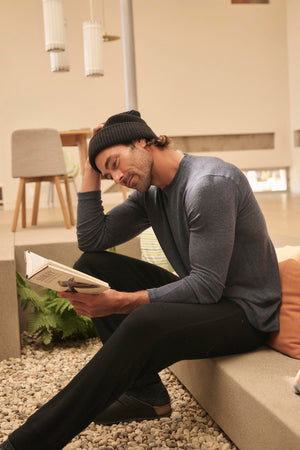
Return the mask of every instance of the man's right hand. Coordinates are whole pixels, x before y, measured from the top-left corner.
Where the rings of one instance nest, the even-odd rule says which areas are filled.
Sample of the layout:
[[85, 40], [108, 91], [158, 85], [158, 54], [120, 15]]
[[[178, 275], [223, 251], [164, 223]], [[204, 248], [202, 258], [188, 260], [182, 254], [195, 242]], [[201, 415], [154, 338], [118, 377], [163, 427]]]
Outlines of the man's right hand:
[[91, 165], [89, 159], [88, 157], [85, 163], [84, 171], [82, 179], [82, 184], [80, 192], [98, 191], [100, 188], [100, 173], [95, 170], [94, 169]]
[[106, 121], [99, 123], [97, 126], [93, 128], [93, 137], [96, 133], [96, 132], [103, 128], [104, 124], [105, 126]]
[[[100, 173], [94, 170], [90, 163], [89, 158], [87, 158], [84, 169], [84, 173], [83, 174], [81, 192], [95, 191], [100, 189], [100, 182], [101, 178]], [[101, 129], [102, 129], [106, 122], [104, 121], [103, 121], [93, 128], [93, 136]]]
[[[100, 188], [100, 173], [94, 170], [90, 163], [89, 158], [86, 159], [82, 181], [81, 192], [85, 192], [99, 190]], [[93, 129], [93, 137], [96, 133], [96, 132], [103, 128], [105, 121], [100, 123], [95, 127]]]

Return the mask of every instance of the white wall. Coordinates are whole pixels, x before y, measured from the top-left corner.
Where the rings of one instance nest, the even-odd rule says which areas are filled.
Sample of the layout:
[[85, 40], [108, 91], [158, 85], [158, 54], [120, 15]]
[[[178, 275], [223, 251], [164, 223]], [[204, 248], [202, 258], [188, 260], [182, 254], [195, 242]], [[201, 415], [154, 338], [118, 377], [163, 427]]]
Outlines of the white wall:
[[230, 0], [188, 1], [143, 1], [135, 1], [135, 24], [137, 40], [136, 45], [138, 68], [139, 97], [140, 103], [147, 112], [156, 111], [151, 120], [155, 128], [173, 135], [221, 134], [275, 132], [275, 150], [218, 153], [218, 155], [235, 163], [241, 167], [277, 167], [290, 164], [289, 109], [285, 1], [273, 0], [267, 5], [232, 5]]
[[300, 147], [295, 147], [294, 142], [294, 133], [296, 130], [300, 130], [300, 28], [299, 24], [300, 20], [300, 0], [287, 0], [287, 12], [288, 34], [289, 73], [290, 93], [291, 126], [292, 158], [293, 162], [291, 170], [291, 190], [294, 192], [300, 193]]
[[[218, 155], [244, 168], [289, 166], [291, 160], [290, 145], [289, 88], [286, 16], [285, 0], [272, 0], [268, 5], [232, 5], [229, 0], [133, 0], [139, 108], [145, 118], [156, 132], [177, 135], [222, 134], [275, 132], [275, 150], [222, 152]], [[0, 163], [0, 179], [3, 183], [5, 208], [13, 207], [18, 182], [10, 177], [10, 135], [13, 130], [19, 128], [47, 126], [59, 129], [71, 129], [91, 126], [110, 115], [125, 109], [122, 52], [121, 40], [105, 44], [105, 77], [93, 79], [84, 77], [81, 23], [89, 17], [89, 1], [63, 0], [64, 10], [67, 21], [71, 72], [63, 74], [49, 72], [49, 56], [44, 50], [42, 0], [0, 0], [0, 53], [2, 58], [0, 102]], [[121, 35], [119, 0], [105, 1], [107, 32]], [[94, 1], [95, 16], [100, 18], [100, 2]]]
[[[89, 0], [63, 0], [64, 11], [68, 24], [68, 37], [71, 71], [67, 73], [50, 73], [50, 56], [44, 49], [44, 38], [42, 0], [0, 0], [0, 48], [1, 62], [0, 105], [0, 178], [3, 183], [5, 208], [13, 207], [15, 200], [18, 181], [11, 178], [10, 145], [10, 137], [13, 129], [41, 127], [52, 127], [62, 130], [91, 127], [109, 115], [125, 109], [125, 99], [123, 77], [122, 45], [120, 40], [105, 44], [105, 76], [100, 78], [88, 78], [84, 76], [82, 32], [82, 22], [89, 19]], [[118, 0], [111, 0], [107, 3], [106, 12], [107, 32], [120, 35], [120, 9]], [[94, 1], [95, 18], [100, 18], [100, 2]], [[29, 198], [33, 188], [28, 188]]]

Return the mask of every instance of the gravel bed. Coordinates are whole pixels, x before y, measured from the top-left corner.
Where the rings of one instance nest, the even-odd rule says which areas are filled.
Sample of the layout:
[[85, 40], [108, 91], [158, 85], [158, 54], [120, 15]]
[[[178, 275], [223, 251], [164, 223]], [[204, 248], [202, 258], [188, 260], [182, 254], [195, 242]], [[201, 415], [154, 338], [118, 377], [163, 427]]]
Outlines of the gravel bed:
[[[117, 449], [134, 449], [138, 450], [151, 449], [189, 449], [238, 450], [206, 412], [177, 380], [168, 369], [161, 372], [162, 379], [168, 389], [171, 398], [173, 411], [171, 417], [147, 421], [126, 423], [108, 426], [91, 424], [66, 446], [65, 450], [86, 449], [112, 450]], [[24, 422], [28, 416], [48, 400], [69, 382], [72, 377], [87, 363], [98, 350], [100, 345], [97, 338], [84, 341], [71, 341], [61, 344], [45, 346], [37, 342], [25, 333], [23, 337], [22, 358], [12, 358], [0, 362], [0, 443], [5, 440], [10, 433]]]

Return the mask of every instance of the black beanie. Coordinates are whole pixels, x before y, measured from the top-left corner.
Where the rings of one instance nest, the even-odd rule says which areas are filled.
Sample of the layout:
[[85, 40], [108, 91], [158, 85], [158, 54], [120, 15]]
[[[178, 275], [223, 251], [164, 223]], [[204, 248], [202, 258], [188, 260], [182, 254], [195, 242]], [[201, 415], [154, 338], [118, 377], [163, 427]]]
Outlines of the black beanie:
[[112, 146], [129, 143], [135, 140], [144, 139], [148, 141], [158, 137], [155, 134], [142, 118], [139, 112], [134, 110], [129, 111], [111, 116], [106, 122], [102, 129], [98, 130], [95, 135], [91, 139], [89, 145], [89, 159], [92, 166], [96, 171], [100, 172], [95, 163], [96, 156], [103, 150]]

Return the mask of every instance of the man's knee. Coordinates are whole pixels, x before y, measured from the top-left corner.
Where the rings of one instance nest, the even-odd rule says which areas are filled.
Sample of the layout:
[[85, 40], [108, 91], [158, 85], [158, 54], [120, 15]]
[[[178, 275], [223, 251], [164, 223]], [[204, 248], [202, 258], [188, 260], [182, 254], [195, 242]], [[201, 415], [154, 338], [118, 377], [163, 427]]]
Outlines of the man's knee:
[[87, 268], [90, 268], [94, 266], [99, 266], [97, 267], [107, 264], [111, 253], [106, 251], [100, 251], [98, 252], [84, 252], [77, 261], [73, 264], [74, 269], [84, 272], [86, 272]]
[[149, 303], [141, 306], [136, 309], [129, 314], [124, 322], [124, 326], [125, 326], [132, 336], [141, 338], [144, 336], [154, 335], [158, 336], [163, 330], [162, 322], [164, 322], [162, 315], [162, 309], [166, 305], [159, 303]]

